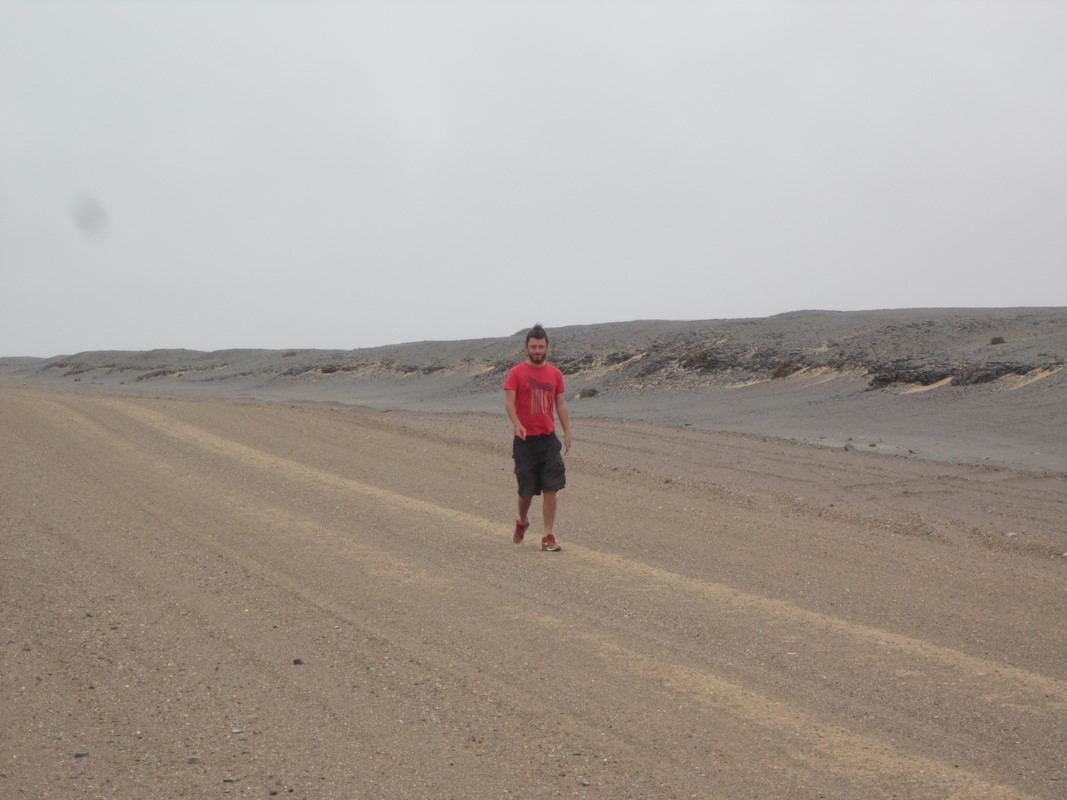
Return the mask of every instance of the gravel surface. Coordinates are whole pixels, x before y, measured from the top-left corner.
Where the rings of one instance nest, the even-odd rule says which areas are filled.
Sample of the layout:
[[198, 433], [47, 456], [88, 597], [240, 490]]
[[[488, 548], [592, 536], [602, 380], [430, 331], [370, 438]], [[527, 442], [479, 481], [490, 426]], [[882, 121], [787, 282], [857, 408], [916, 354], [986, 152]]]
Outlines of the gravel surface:
[[[297, 798], [1063, 798], [1067, 792], [1067, 560], [1063, 309], [990, 312], [813, 312], [754, 322], [642, 323], [552, 331], [556, 359], [567, 366], [575, 433], [558, 523], [562, 553], [540, 552], [537, 513], [525, 545], [511, 544], [514, 486], [496, 366], [521, 351], [521, 336], [475, 343], [422, 343], [371, 352], [119, 353], [0, 361], [0, 597], [4, 607], [0, 678], [0, 796], [16, 798], [292, 797]], [[768, 343], [781, 331], [779, 350], [732, 363], [720, 339]], [[834, 350], [867, 353], [868, 362], [815, 363]], [[809, 360], [778, 378], [764, 372], [806, 353]], [[885, 384], [886, 364], [907, 361], [907, 374]], [[928, 372], [940, 362], [961, 380]], [[637, 373], [665, 354], [661, 369]]]

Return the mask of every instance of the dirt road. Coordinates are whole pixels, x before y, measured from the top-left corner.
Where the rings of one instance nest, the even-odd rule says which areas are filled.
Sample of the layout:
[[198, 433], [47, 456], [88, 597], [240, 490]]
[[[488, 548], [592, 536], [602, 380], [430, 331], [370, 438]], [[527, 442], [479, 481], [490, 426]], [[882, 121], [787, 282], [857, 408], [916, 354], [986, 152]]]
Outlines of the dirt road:
[[434, 416], [267, 404], [144, 398], [0, 388], [0, 592], [4, 608], [0, 688], [0, 796], [18, 798], [296, 797], [301, 798], [1062, 798], [1067, 796], [1067, 484], [1063, 477], [939, 464], [696, 430], [589, 421], [577, 429], [560, 510], [561, 554], [510, 542], [515, 499], [504, 416]]

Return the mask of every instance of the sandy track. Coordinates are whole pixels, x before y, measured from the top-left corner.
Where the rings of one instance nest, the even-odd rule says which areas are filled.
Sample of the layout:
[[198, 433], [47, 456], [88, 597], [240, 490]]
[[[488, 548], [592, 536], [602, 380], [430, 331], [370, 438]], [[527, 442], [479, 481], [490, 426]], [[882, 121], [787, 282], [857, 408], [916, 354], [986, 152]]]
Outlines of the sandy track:
[[562, 554], [510, 544], [513, 495], [505, 420], [501, 417], [425, 415], [0, 389], [3, 629], [1, 794], [14, 797], [383, 797], [1059, 798], [1067, 794], [1067, 541], [1062, 530], [1067, 491], [1063, 478], [810, 448], [758, 437], [582, 420], [561, 505]]

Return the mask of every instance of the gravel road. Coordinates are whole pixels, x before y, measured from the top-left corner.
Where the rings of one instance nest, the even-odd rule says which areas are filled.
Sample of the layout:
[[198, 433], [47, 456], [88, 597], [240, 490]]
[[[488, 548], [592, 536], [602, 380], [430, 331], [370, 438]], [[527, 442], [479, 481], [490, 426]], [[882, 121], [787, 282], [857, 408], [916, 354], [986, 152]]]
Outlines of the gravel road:
[[0, 387], [0, 590], [4, 647], [0, 659], [0, 795], [13, 798], [790, 798], [1062, 798], [1067, 795], [1067, 483], [1063, 477], [805, 446], [760, 436], [594, 419], [577, 421], [559, 522], [563, 553], [511, 543], [514, 491], [504, 415], [408, 413], [204, 399], [154, 398], [43, 388]]

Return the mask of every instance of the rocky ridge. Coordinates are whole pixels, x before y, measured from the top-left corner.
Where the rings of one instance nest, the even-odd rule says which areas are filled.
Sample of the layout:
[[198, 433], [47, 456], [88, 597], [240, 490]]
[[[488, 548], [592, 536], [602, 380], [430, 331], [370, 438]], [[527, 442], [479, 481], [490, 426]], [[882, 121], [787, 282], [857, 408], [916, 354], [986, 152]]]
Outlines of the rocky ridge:
[[[865, 375], [872, 390], [901, 384], [927, 386], [943, 382], [965, 387], [1006, 377], [1060, 369], [1067, 360], [1067, 308], [1043, 309], [948, 309], [853, 312], [804, 311], [757, 319], [680, 322], [644, 321], [551, 328], [552, 360], [562, 368], [573, 391], [586, 392], [730, 385], [782, 378], [804, 372], [821, 371]], [[58, 382], [87, 382], [108, 385], [180, 383], [191, 385], [227, 381], [288, 384], [326, 380], [448, 378], [441, 390], [451, 394], [498, 391], [505, 372], [522, 354], [524, 330], [507, 337], [448, 342], [422, 342], [348, 350], [92, 351], [46, 359], [0, 358], [0, 379]]]

